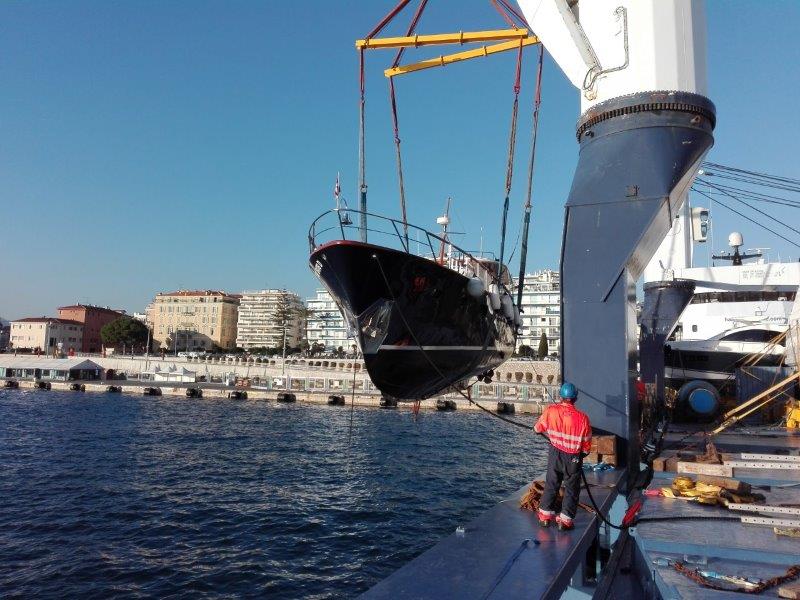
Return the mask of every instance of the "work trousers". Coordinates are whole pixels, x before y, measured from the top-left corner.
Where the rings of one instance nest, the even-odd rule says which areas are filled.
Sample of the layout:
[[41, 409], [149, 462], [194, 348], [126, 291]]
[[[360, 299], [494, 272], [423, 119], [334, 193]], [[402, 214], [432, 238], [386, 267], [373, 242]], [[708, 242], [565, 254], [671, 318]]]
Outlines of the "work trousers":
[[574, 518], [576, 513], [579, 499], [581, 482], [580, 475], [582, 467], [582, 459], [580, 454], [570, 454], [562, 451], [551, 445], [549, 449], [548, 464], [544, 490], [540, 502], [540, 508], [546, 511], [553, 511], [553, 505], [563, 481], [564, 491], [561, 513], [570, 518]]

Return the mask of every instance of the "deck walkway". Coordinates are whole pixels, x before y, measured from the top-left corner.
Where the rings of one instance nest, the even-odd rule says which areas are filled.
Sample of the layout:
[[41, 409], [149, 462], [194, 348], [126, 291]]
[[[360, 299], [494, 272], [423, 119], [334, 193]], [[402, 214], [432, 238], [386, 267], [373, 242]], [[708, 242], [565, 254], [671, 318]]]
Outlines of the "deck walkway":
[[[710, 590], [676, 572], [672, 566], [657, 566], [653, 562], [657, 557], [686, 562], [699, 561], [701, 568], [729, 575], [740, 575], [757, 579], [767, 579], [784, 574], [788, 566], [800, 563], [800, 539], [775, 535], [772, 526], [751, 525], [719, 518], [745, 516], [716, 506], [707, 506], [676, 499], [655, 497], [646, 499], [639, 518], [697, 516], [698, 520], [682, 520], [640, 523], [632, 533], [638, 552], [638, 571], [650, 571], [654, 577], [653, 585], [662, 598], [698, 599], [703, 598], [743, 598], [746, 594]], [[744, 431], [718, 436], [714, 441], [718, 450], [725, 452], [747, 451], [755, 453], [797, 454], [800, 447], [800, 435], [754, 428], [750, 431]], [[734, 477], [746, 481], [766, 497], [766, 505], [792, 504], [800, 506], [800, 484], [797, 473], [774, 469], [735, 469]], [[676, 474], [666, 472], [657, 474], [649, 488], [669, 487]], [[777, 597], [776, 587], [763, 593], [764, 597]]]
[[[518, 502], [529, 486], [525, 486], [507, 499], [489, 510], [465, 527], [464, 534], [453, 533], [362, 595], [363, 600], [396, 599], [473, 599], [558, 598], [567, 586], [577, 566], [584, 560], [588, 549], [597, 537], [598, 518], [579, 509], [573, 532], [560, 532], [555, 528], [539, 528], [535, 513], [518, 508]], [[620, 470], [586, 474], [589, 482], [598, 486], [592, 489], [593, 496], [603, 510], [607, 512], [616, 496], [615, 486], [623, 474]], [[585, 490], [580, 501], [589, 503]]]

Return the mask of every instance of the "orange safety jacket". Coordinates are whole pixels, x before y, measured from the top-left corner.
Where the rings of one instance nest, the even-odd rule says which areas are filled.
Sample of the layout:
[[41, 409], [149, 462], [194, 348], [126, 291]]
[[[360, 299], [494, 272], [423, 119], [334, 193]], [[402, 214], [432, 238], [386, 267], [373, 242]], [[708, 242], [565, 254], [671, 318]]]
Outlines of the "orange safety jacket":
[[588, 416], [574, 407], [569, 401], [548, 405], [534, 426], [534, 430], [539, 433], [547, 433], [551, 444], [556, 448], [570, 454], [576, 454], [580, 452], [589, 453], [591, 448], [591, 427]]

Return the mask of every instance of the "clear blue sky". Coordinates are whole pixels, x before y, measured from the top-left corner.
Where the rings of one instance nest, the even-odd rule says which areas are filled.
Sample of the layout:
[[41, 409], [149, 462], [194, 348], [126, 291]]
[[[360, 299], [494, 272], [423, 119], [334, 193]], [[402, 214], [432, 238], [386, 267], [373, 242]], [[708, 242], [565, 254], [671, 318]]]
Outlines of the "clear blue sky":
[[[0, 315], [8, 318], [55, 313], [56, 306], [77, 301], [141, 311], [156, 292], [180, 288], [221, 288], [229, 291], [286, 286], [308, 297], [317, 285], [306, 264], [309, 221], [332, 206], [332, 188], [337, 170], [352, 206], [356, 201], [357, 133], [357, 56], [352, 44], [377, 22], [393, 2], [77, 1], [5, 1], [0, 6]], [[507, 55], [416, 74], [397, 81], [411, 221], [432, 228], [449, 194], [455, 199], [455, 228], [470, 232], [461, 245], [475, 249], [482, 225], [488, 249], [497, 245], [513, 73], [513, 56]], [[709, 159], [726, 164], [798, 178], [800, 56], [796, 37], [800, 2], [708, 0], [710, 94], [719, 109], [716, 145]], [[579, 108], [578, 96], [551, 61], [546, 60], [530, 259], [530, 268], [557, 267], [563, 206], [578, 153], [573, 131]], [[370, 210], [397, 215], [397, 189], [384, 68], [393, 56], [386, 51], [368, 56], [368, 174]], [[486, 0], [432, 1], [419, 31], [431, 32], [503, 26]], [[512, 242], [518, 229], [526, 159], [535, 50], [527, 54], [518, 167], [510, 221]], [[715, 231], [743, 230], [748, 245], [770, 246], [783, 257], [800, 255], [800, 250], [718, 210]], [[798, 223], [797, 213], [769, 208], [779, 218]]]

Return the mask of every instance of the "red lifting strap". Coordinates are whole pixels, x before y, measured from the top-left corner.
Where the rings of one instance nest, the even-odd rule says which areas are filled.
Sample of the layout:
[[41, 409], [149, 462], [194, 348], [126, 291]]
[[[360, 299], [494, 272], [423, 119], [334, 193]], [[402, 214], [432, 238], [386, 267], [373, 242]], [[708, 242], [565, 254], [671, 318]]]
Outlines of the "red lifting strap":
[[397, 16], [410, 1], [411, 0], [400, 0], [393, 10], [387, 14], [372, 31], [366, 35], [364, 39], [368, 40], [381, 32], [385, 26]]
[[[400, 204], [405, 238], [408, 239], [408, 229], [406, 205], [403, 168], [400, 146], [399, 127], [394, 79], [389, 77], [389, 86], [396, 153], [399, 186]], [[415, 31], [428, 0], [421, 0], [419, 5], [407, 29], [406, 36], [412, 35]], [[397, 53], [394, 61], [392, 65], [393, 68], [398, 65], [404, 52], [404, 48], [400, 48]]]
[[[421, 1], [411, 21], [407, 30], [406, 37], [410, 36], [414, 33], [422, 14], [427, 4], [428, 0], [421, 0]], [[400, 48], [397, 53], [395, 59], [392, 64], [392, 69], [398, 66], [405, 49], [406, 48]], [[390, 78], [391, 81], [394, 78]]]
[[506, 22], [510, 27], [514, 28], [518, 28], [517, 24], [513, 20], [509, 15], [507, 11], [503, 9], [497, 0], [490, 0], [491, 4], [500, 15]]

